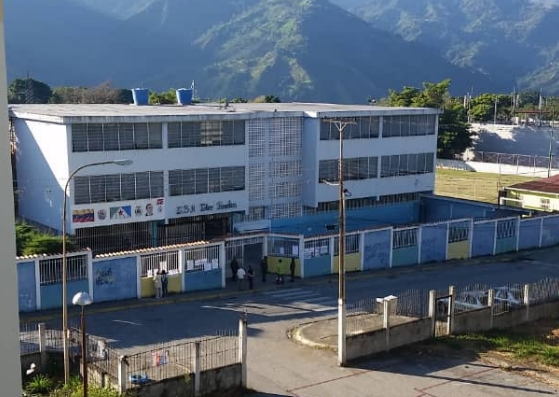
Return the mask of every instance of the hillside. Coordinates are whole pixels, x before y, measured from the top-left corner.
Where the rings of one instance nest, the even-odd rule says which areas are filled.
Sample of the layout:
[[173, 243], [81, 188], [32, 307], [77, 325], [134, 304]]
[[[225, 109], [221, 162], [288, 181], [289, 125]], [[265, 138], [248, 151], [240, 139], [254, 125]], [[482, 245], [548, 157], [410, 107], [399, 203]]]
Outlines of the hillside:
[[552, 0], [486, 0], [482, 2], [474, 0], [416, 0], [412, 2], [405, 0], [331, 0], [362, 17], [374, 27], [396, 34], [408, 41], [431, 45], [443, 54], [445, 59], [458, 66], [471, 67], [486, 74], [491, 78], [502, 76], [509, 76], [514, 79], [519, 89], [539, 89], [543, 87], [547, 92], [559, 92], [557, 53], [559, 40], [559, 31], [555, 28], [559, 22], [559, 2]]
[[[274, 94], [285, 100], [296, 100], [346, 102], [363, 102], [369, 97], [385, 96], [389, 88], [400, 88], [404, 85], [419, 85], [424, 81], [439, 81], [450, 76], [453, 81], [453, 90], [459, 93], [472, 85], [482, 86], [489, 90], [510, 86], [508, 81], [491, 80], [479, 73], [451, 65], [434, 50], [420, 44], [405, 41], [395, 35], [379, 31], [358, 17], [324, 0], [225, 0], [217, 8], [213, 2], [194, 0], [154, 0], [124, 21], [76, 3], [90, 0], [58, 0], [54, 2], [39, 0], [5, 0], [6, 32], [9, 80], [23, 76], [28, 72], [51, 85], [94, 85], [110, 79], [116, 86], [130, 87], [143, 85], [156, 91], [190, 84], [191, 80], [196, 80], [199, 94], [202, 98], [253, 97], [263, 94]], [[136, 4], [146, 4], [149, 0], [137, 0]]]

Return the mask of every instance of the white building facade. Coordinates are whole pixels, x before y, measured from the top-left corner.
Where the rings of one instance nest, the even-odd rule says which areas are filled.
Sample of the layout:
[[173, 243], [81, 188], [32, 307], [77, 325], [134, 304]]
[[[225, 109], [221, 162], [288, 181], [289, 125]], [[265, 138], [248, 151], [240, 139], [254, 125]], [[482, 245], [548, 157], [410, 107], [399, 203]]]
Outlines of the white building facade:
[[144, 247], [218, 238], [231, 233], [236, 225], [265, 228], [271, 219], [300, 217], [305, 214], [336, 210], [339, 191], [326, 183], [338, 180], [339, 133], [331, 118], [344, 118], [353, 122], [344, 128], [344, 179], [351, 184], [350, 207], [365, 207], [386, 199], [402, 199], [433, 190], [438, 121], [438, 110], [433, 109], [291, 103], [265, 104], [248, 103], [225, 106], [198, 105], [188, 106], [78, 105], [13, 105], [9, 110], [17, 139], [17, 187], [20, 217], [59, 231], [62, 225], [62, 207], [64, 186], [71, 172], [81, 166], [98, 162], [127, 159], [134, 163], [125, 167], [113, 164], [84, 168], [70, 182], [67, 228], [82, 246], [94, 247], [95, 252]]

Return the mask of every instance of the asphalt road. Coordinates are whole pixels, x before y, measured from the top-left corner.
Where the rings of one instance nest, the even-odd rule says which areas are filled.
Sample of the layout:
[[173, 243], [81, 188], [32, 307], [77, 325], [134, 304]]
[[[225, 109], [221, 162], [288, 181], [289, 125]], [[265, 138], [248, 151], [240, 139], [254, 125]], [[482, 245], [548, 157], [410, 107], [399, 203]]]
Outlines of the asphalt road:
[[[238, 318], [246, 311], [249, 325], [249, 386], [262, 392], [257, 396], [267, 397], [280, 396], [411, 396], [509, 396], [554, 395], [554, 390], [530, 381], [521, 376], [502, 373], [497, 369], [484, 367], [479, 363], [452, 362], [448, 363], [391, 359], [383, 361], [373, 360], [354, 368], [338, 368], [335, 364], [335, 356], [330, 352], [315, 350], [297, 345], [286, 338], [287, 329], [319, 317], [336, 315], [337, 280], [333, 278], [320, 283], [288, 283], [276, 289], [225, 299], [186, 302], [107, 312], [93, 313], [88, 316], [88, 332], [113, 341], [113, 347], [129, 353], [139, 350], [145, 350], [145, 346], [200, 337], [238, 328]], [[361, 300], [389, 295], [412, 289], [446, 289], [450, 285], [461, 286], [478, 283], [496, 286], [512, 283], [530, 283], [548, 277], [559, 278], [559, 265], [541, 259], [535, 262], [519, 262], [443, 267], [430, 270], [361, 277], [347, 281], [347, 304]], [[46, 323], [60, 328], [60, 319], [53, 319]]]

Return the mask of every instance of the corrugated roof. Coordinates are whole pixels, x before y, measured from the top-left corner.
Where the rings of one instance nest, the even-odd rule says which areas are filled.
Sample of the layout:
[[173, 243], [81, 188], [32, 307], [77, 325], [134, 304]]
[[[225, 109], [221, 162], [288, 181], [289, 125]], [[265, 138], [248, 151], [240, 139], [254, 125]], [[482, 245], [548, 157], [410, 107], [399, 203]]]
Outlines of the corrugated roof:
[[532, 181], [524, 182], [509, 186], [504, 189], [515, 190], [523, 190], [537, 192], [546, 193], [559, 194], [559, 175], [548, 178], [540, 179]]
[[109, 258], [130, 255], [152, 253], [171, 250], [178, 249], [194, 247], [200, 247], [205, 246], [211, 244], [211, 242], [205, 241], [195, 242], [182, 244], [170, 245], [166, 246], [149, 248], [132, 250], [126, 251], [113, 252], [109, 253], [96, 255], [94, 259]]

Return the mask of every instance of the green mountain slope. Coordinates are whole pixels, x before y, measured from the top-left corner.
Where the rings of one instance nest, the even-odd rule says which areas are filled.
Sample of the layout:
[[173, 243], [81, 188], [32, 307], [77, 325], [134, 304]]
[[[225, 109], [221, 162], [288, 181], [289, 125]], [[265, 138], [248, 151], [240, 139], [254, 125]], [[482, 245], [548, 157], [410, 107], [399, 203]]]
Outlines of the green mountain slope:
[[446, 59], [456, 65], [472, 67], [495, 78], [499, 76], [511, 76], [521, 88], [538, 88], [545, 87], [547, 91], [559, 92], [556, 74], [557, 49], [559, 41], [559, 31], [556, 27], [559, 22], [559, 10], [557, 1], [505, 0], [416, 0], [412, 2], [405, 0], [331, 0], [362, 17], [374, 27], [396, 34], [408, 41], [418, 42], [431, 45], [443, 54]]

